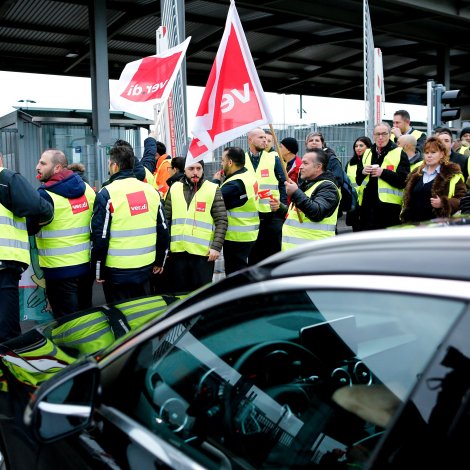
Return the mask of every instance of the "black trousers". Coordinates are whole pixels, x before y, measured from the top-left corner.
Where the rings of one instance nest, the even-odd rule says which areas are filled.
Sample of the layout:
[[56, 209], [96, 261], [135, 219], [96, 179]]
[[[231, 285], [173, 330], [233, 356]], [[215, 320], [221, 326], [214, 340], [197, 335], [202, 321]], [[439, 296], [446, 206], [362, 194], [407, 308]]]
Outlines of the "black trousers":
[[86, 275], [61, 279], [46, 279], [46, 293], [54, 318], [58, 318], [65, 315], [92, 307], [92, 292], [93, 280], [91, 274]]
[[257, 239], [249, 257], [249, 265], [253, 265], [280, 251], [281, 251], [282, 229], [284, 218], [274, 213], [260, 213], [260, 225]]
[[224, 243], [223, 252], [225, 268], [225, 274], [228, 275], [241, 269], [248, 267], [248, 259], [253, 248], [255, 244], [255, 241], [249, 242], [240, 242], [225, 240]]
[[14, 269], [6, 268], [1, 270], [0, 271], [0, 342], [13, 338], [21, 334], [20, 321], [19, 290], [19, 282], [21, 275], [20, 271]]
[[215, 262], [209, 262], [207, 256], [194, 255], [186, 252], [172, 253], [168, 259], [168, 273], [170, 281], [170, 289], [169, 293], [188, 293], [211, 282], [214, 274]]
[[143, 296], [150, 295], [150, 277], [148, 280], [140, 283], [135, 284], [125, 283], [113, 283], [109, 280], [106, 280], [103, 284], [103, 290], [105, 297], [107, 303], [113, 303]]

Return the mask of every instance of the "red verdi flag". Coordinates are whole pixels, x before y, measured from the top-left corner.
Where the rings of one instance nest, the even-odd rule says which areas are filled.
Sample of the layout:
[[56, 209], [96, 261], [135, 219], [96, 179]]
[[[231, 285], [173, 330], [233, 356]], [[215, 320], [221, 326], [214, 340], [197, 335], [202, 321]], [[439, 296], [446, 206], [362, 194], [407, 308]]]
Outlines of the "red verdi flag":
[[111, 104], [113, 108], [138, 114], [148, 112], [150, 106], [166, 101], [170, 93], [191, 38], [189, 36], [184, 42], [160, 54], [144, 58], [127, 64], [122, 72], [114, 95], [111, 96]]
[[[206, 158], [212, 150], [246, 133], [255, 127], [272, 122], [272, 118], [246, 39], [234, 2], [231, 1], [223, 36], [202, 97], [196, 116], [192, 132], [197, 141], [192, 143], [188, 153], [187, 166], [193, 162]], [[201, 144], [208, 149], [200, 153]], [[198, 152], [193, 153], [196, 143]]]

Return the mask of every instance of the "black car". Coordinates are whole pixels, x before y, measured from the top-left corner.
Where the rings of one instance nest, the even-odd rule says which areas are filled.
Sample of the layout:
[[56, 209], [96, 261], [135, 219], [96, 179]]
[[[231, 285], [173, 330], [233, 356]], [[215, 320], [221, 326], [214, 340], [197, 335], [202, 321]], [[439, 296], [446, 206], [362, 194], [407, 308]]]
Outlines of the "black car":
[[[62, 323], [40, 327], [4, 345], [1, 356], [5, 391], [0, 396], [1, 449], [9, 469], [100, 469], [211, 468], [215, 469], [302, 468], [348, 469], [465, 468], [470, 464], [466, 449], [470, 428], [470, 226], [377, 231], [345, 235], [309, 244], [272, 257], [257, 266], [235, 274], [179, 301], [164, 297], [141, 299], [80, 314]], [[80, 329], [91, 317], [101, 326], [96, 330]], [[109, 334], [105, 342], [95, 342], [105, 331]], [[139, 324], [129, 325], [136, 318], [144, 318]]]

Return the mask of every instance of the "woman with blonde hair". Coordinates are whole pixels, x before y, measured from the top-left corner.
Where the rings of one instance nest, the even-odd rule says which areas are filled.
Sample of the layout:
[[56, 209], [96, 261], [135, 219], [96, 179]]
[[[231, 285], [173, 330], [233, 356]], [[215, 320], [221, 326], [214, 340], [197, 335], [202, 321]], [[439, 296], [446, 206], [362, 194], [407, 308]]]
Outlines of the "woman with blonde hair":
[[460, 166], [449, 161], [445, 146], [437, 137], [429, 137], [423, 146], [424, 162], [409, 174], [404, 192], [403, 206], [400, 218], [402, 222], [416, 222], [428, 220], [438, 217], [446, 217], [450, 216], [459, 210], [460, 200], [466, 193], [466, 188]]

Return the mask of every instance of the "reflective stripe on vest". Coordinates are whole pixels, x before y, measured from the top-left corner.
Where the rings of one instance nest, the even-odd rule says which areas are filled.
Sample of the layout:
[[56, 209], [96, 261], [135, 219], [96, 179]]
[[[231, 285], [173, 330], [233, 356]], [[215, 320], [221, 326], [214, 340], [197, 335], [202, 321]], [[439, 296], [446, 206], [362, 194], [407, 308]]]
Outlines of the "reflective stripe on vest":
[[157, 216], [160, 204], [160, 197], [158, 192], [150, 185], [133, 178], [125, 178], [116, 180], [106, 186], [113, 209], [111, 220], [111, 226], [109, 244], [106, 261], [106, 267], [122, 269], [140, 268], [154, 263], [156, 252], [156, 234]]
[[[288, 215], [282, 229], [282, 252], [299, 245], [310, 241], [335, 236], [339, 204], [339, 198], [337, 207], [332, 215], [317, 222], [310, 221], [301, 210], [297, 211], [292, 203], [289, 209]], [[323, 184], [335, 184], [326, 180], [322, 180], [311, 186], [305, 193], [306, 196], [310, 197], [316, 188]], [[300, 214], [302, 222], [299, 221], [298, 214]], [[339, 195], [340, 195], [339, 189], [337, 188]]]
[[114, 342], [115, 338], [107, 319], [106, 315], [100, 311], [88, 313], [68, 321], [52, 329], [51, 337], [55, 344], [76, 350], [82, 355], [94, 353], [110, 345]]
[[176, 182], [170, 187], [171, 195], [172, 216], [171, 225], [171, 235], [170, 252], [186, 252], [196, 255], [205, 256], [208, 254], [211, 243], [214, 237], [214, 222], [211, 214], [211, 210], [215, 197], [218, 186], [215, 184], [206, 180], [193, 196], [192, 200], [188, 207], [184, 194], [184, 186], [182, 182]]
[[54, 205], [54, 219], [50, 224], [42, 228], [36, 236], [40, 267], [54, 268], [84, 264], [90, 262], [90, 223], [95, 197], [95, 192], [87, 183], [85, 192], [80, 198], [69, 199], [46, 190]]
[[[0, 203], [0, 260], [20, 262], [29, 265], [30, 263], [30, 256], [28, 236], [26, 224], [26, 219], [23, 217], [17, 217], [9, 210]], [[4, 169], [0, 168], [0, 173]]]
[[[279, 183], [274, 172], [277, 153], [275, 152], [266, 152], [262, 151], [258, 167], [255, 171], [248, 152], [245, 153], [245, 166], [250, 173], [255, 177], [258, 182], [258, 187], [259, 191], [266, 190], [270, 190], [273, 197], [279, 200], [280, 196], [279, 189]], [[258, 207], [259, 212], [270, 213], [271, 209], [269, 203], [269, 198], [261, 199], [261, 197], [258, 201], [259, 206]]]
[[37, 387], [42, 383], [52, 378], [58, 372], [68, 365], [73, 363], [76, 359], [70, 356], [60, 349], [50, 340], [43, 336], [39, 341], [35, 340], [32, 347], [24, 348], [13, 350], [13, 354], [10, 353], [2, 355], [2, 362], [7, 367], [17, 380], [30, 386]]
[[351, 184], [353, 188], [357, 188], [358, 186], [358, 184], [356, 182], [356, 176], [357, 164], [353, 165], [352, 165], [349, 163], [348, 163], [346, 172], [350, 180]]
[[[382, 178], [378, 178], [378, 194], [380, 202], [402, 205], [403, 190], [394, 187], [385, 182]], [[400, 162], [402, 149], [398, 147], [391, 150], [385, 155], [384, 160], [381, 165], [381, 169], [387, 169], [387, 166], [392, 166], [396, 170]], [[369, 180], [370, 176], [368, 174], [361, 184], [362, 188], [358, 195], [359, 204], [362, 204], [363, 192]], [[366, 155], [366, 152], [363, 157], [363, 165], [365, 166], [371, 163], [372, 154], [371, 152]]]
[[[251, 172], [248, 171], [232, 176], [228, 181], [229, 182], [237, 180], [241, 180], [244, 184], [247, 197], [246, 203], [241, 206], [233, 208], [227, 212], [228, 222], [228, 227], [225, 238], [227, 240], [241, 242], [255, 241], [257, 239], [259, 230], [259, 217], [257, 195], [258, 184], [255, 178]], [[226, 182], [222, 186], [228, 182]]]

